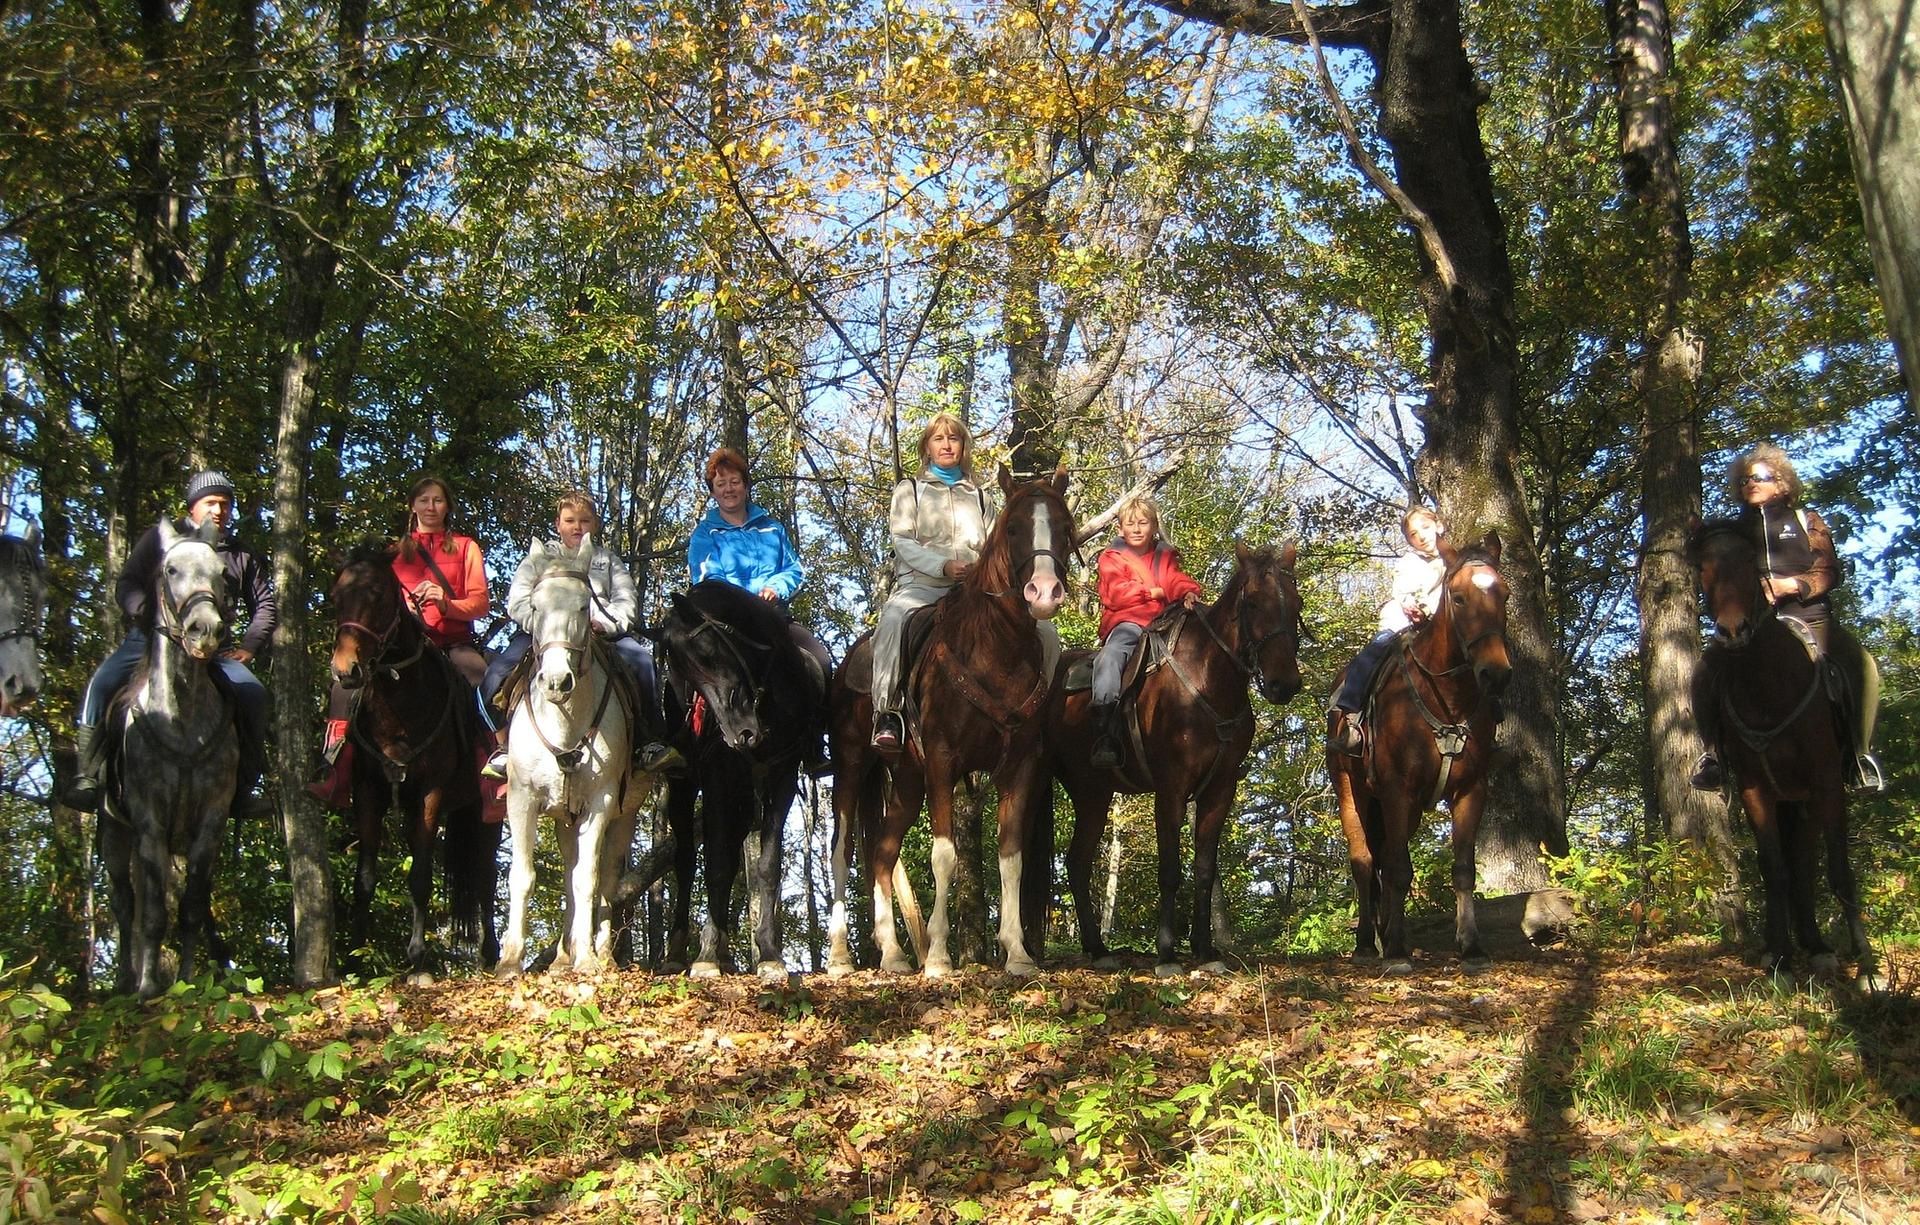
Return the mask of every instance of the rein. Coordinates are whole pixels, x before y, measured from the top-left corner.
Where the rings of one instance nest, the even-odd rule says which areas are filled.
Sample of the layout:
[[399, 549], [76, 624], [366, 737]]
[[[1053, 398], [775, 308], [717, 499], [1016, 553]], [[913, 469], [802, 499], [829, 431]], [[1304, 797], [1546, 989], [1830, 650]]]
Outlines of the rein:
[[[157, 626], [164, 635], [185, 650], [184, 636], [184, 621], [195, 609], [203, 605], [211, 605], [220, 616], [224, 627], [227, 616], [226, 606], [214, 593], [211, 588], [199, 588], [189, 594], [184, 602], [177, 605], [173, 602], [166, 584], [162, 582], [155, 585], [159, 615], [156, 620]], [[204, 542], [190, 539], [176, 542], [162, 554], [161, 565], [163, 569], [167, 558], [175, 549], [188, 544], [198, 544]]]
[[[423, 624], [404, 600], [397, 600], [392, 618], [383, 632], [377, 632], [365, 623], [349, 619], [336, 620], [337, 630], [353, 629], [374, 639], [381, 649], [369, 666], [369, 673], [385, 672], [391, 682], [398, 683], [404, 673], [412, 670], [427, 657], [430, 647], [445, 680], [445, 699], [434, 727], [409, 751], [397, 757], [373, 739], [359, 724], [363, 695], [378, 690], [378, 676], [370, 676], [368, 683], [357, 691], [348, 724], [353, 741], [378, 758], [388, 783], [396, 786], [407, 781], [411, 767], [453, 722], [457, 687], [452, 662], [428, 640]], [[400, 630], [410, 623], [414, 628], [410, 654], [395, 663], [386, 660], [401, 637]]]
[[[571, 745], [563, 748], [550, 740], [537, 717], [529, 717], [536, 736], [563, 772], [570, 774], [579, 769], [585, 760], [587, 747], [597, 735], [615, 687], [615, 679], [611, 668], [601, 667], [599, 699], [587, 728]], [[577, 644], [570, 640], [552, 639], [538, 643], [534, 649], [536, 660], [548, 650], [556, 647], [567, 652], [570, 659], [579, 658], [581, 671], [592, 676], [592, 664], [600, 659], [593, 648], [591, 622], [586, 627], [586, 641]], [[550, 579], [565, 579], [584, 583], [589, 597], [589, 609], [594, 598], [592, 585], [584, 572], [553, 571], [543, 575], [534, 583], [534, 590]], [[553, 705], [569, 709], [577, 689], [560, 699], [549, 699]], [[530, 686], [523, 702], [530, 700], [532, 691]]]

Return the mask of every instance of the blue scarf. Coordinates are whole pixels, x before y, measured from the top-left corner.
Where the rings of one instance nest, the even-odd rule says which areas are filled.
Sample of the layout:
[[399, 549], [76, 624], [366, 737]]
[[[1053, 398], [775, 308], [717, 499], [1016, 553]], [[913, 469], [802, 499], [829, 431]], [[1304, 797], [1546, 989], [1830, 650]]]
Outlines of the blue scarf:
[[949, 487], [956, 485], [962, 478], [964, 474], [962, 469], [958, 466], [950, 467], [943, 467], [936, 464], [929, 464], [928, 471]]

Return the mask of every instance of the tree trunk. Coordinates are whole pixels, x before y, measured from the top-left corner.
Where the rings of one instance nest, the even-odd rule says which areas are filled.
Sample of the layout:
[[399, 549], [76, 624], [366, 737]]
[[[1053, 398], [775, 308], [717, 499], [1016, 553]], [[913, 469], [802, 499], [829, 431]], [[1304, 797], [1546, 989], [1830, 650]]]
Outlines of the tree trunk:
[[1477, 856], [1482, 887], [1495, 892], [1518, 892], [1546, 886], [1539, 847], [1561, 855], [1566, 851], [1563, 756], [1558, 734], [1560, 680], [1548, 618], [1544, 573], [1516, 465], [1519, 448], [1514, 402], [1513, 282], [1502, 222], [1476, 117], [1483, 96], [1465, 54], [1458, 4], [1393, 0], [1390, 38], [1370, 49], [1378, 73], [1382, 134], [1393, 151], [1400, 188], [1433, 221], [1457, 280], [1449, 288], [1423, 245], [1421, 294], [1431, 334], [1432, 395], [1417, 411], [1426, 435], [1416, 469], [1422, 484], [1433, 491], [1459, 545], [1497, 529], [1503, 544], [1500, 569], [1510, 588], [1507, 637], [1514, 664]]
[[1915, 33], [1920, 17], [1913, 0], [1821, 0], [1831, 63], [1848, 124], [1849, 143], [1881, 299], [1909, 393], [1908, 412], [1920, 415], [1920, 131], [1920, 34]]
[[[1420, 230], [1421, 297], [1430, 332], [1431, 396], [1416, 410], [1426, 437], [1415, 469], [1420, 483], [1433, 491], [1458, 543], [1497, 529], [1504, 544], [1500, 568], [1510, 587], [1508, 643], [1515, 665], [1477, 854], [1481, 887], [1498, 892], [1528, 891], [1547, 884], [1537, 848], [1566, 851], [1563, 754], [1558, 735], [1560, 680], [1548, 619], [1545, 575], [1516, 465], [1519, 447], [1514, 401], [1513, 272], [1476, 113], [1484, 97], [1465, 54], [1458, 0], [1358, 0], [1314, 11], [1312, 22], [1323, 43], [1365, 50], [1375, 68], [1380, 134], [1391, 150], [1408, 220]], [[1292, 3], [1252, 0], [1155, 0], [1167, 10], [1289, 42], [1309, 39]]]
[[1672, 50], [1670, 20], [1664, 0], [1607, 0], [1606, 13], [1613, 42], [1623, 182], [1634, 198], [1655, 301], [1636, 379], [1642, 403], [1642, 561], [1637, 579], [1643, 701], [1646, 714], [1649, 828], [1662, 828], [1705, 849], [1731, 881], [1739, 877], [1726, 804], [1719, 796], [1694, 791], [1687, 781], [1703, 746], [1691, 708], [1690, 684], [1699, 662], [1699, 636], [1692, 570], [1683, 555], [1688, 524], [1700, 511], [1701, 468], [1694, 394], [1701, 367], [1701, 345], [1686, 329], [1692, 257], [1689, 221], [1669, 98]]

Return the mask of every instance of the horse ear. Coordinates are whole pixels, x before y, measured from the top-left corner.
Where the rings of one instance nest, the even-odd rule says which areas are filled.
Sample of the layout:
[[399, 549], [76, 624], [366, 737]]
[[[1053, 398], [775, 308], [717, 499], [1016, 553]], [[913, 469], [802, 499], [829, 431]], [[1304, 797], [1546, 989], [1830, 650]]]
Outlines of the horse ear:
[[182, 534], [175, 527], [171, 520], [163, 515], [159, 521], [159, 538], [163, 550], [170, 547], [182, 538]]
[[1296, 565], [1298, 550], [1298, 542], [1289, 540], [1283, 547], [1280, 557], [1281, 568], [1292, 570]]
[[999, 486], [1005, 496], [1010, 498], [1015, 490], [1010, 470], [1003, 464], [998, 467], [997, 479]]
[[529, 550], [529, 556], [545, 556], [547, 552], [546, 543], [536, 535], [530, 537]]
[[1060, 495], [1064, 496], [1068, 485], [1069, 475], [1066, 465], [1062, 463], [1057, 466], [1051, 479], [1051, 483], [1055, 492]]
[[690, 618], [696, 616], [696, 611], [683, 593], [675, 591], [670, 593], [670, 604], [675, 613]]
[[210, 517], [197, 525], [193, 535], [201, 542], [211, 545], [217, 543], [220, 538], [221, 528], [217, 521]]
[[1234, 542], [1236, 565], [1243, 568], [1247, 565], [1251, 551], [1243, 541], [1237, 538]]
[[1501, 552], [1501, 541], [1497, 531], [1489, 531], [1480, 542], [1480, 548], [1485, 551], [1496, 565], [1499, 561]]
[[583, 534], [578, 547], [573, 551], [575, 556], [583, 560], [590, 559], [594, 551], [594, 540], [593, 535], [590, 531]]
[[1690, 538], [1698, 535], [1704, 526], [1704, 521], [1698, 513], [1692, 513], [1689, 517], [1686, 528], [1686, 535]]

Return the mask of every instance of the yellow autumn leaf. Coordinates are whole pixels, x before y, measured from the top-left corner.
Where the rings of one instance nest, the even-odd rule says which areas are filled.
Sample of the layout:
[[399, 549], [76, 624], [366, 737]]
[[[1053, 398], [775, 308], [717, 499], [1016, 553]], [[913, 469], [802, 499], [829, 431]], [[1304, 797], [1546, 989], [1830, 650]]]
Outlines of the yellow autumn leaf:
[[1450, 1167], [1438, 1160], [1429, 1158], [1414, 1160], [1405, 1167], [1404, 1172], [1409, 1176], [1422, 1179], [1438, 1179], [1447, 1177], [1450, 1173]]

